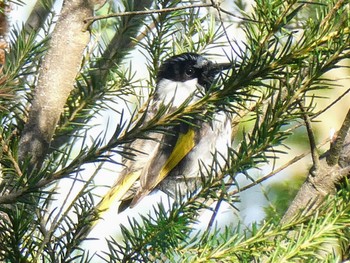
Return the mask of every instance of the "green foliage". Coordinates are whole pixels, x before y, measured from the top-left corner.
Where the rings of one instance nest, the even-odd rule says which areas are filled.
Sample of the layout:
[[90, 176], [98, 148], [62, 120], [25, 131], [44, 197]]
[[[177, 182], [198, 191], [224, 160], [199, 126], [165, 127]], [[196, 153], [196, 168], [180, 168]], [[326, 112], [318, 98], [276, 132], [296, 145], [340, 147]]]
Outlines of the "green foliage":
[[[217, 20], [203, 8], [186, 9], [140, 16], [132, 15], [95, 23], [92, 29], [92, 41], [84, 56], [81, 70], [57, 127], [50, 151], [43, 165], [29, 174], [27, 164], [17, 164], [18, 142], [37, 80], [41, 60], [47, 49], [51, 22], [44, 28], [45, 38], [39, 38], [36, 32], [30, 34], [13, 30], [7, 61], [2, 73], [5, 81], [0, 83], [0, 109], [5, 108], [0, 114], [0, 174], [3, 178], [0, 187], [0, 258], [5, 262], [91, 262], [102, 259], [108, 262], [145, 262], [150, 261], [189, 262], [249, 262], [263, 260], [270, 262], [334, 262], [346, 254], [350, 237], [347, 228], [349, 224], [349, 185], [344, 185], [341, 190], [314, 214], [306, 217], [301, 213], [289, 224], [279, 225], [279, 215], [266, 222], [258, 222], [246, 228], [241, 225], [227, 227], [224, 232], [213, 225], [195, 235], [198, 216], [205, 210], [213, 211], [213, 221], [220, 203], [227, 202], [234, 208], [239, 200], [240, 186], [237, 179], [237, 174], [245, 174], [251, 181], [250, 171], [272, 163], [284, 153], [288, 153], [293, 130], [298, 128], [304, 114], [300, 104], [312, 118], [315, 111], [315, 102], [320, 90], [336, 87], [335, 83], [325, 77], [325, 73], [340, 66], [340, 62], [350, 57], [350, 22], [347, 2], [322, 0], [309, 2], [274, 0], [256, 0], [252, 12], [245, 12], [243, 1], [236, 1], [236, 6], [240, 8], [240, 16], [247, 18], [239, 24], [245, 36], [243, 43], [235, 41], [235, 36], [227, 35], [227, 24]], [[116, 155], [131, 158], [135, 153], [125, 145], [137, 138], [146, 138], [149, 132], [168, 133], [168, 128], [182, 122], [193, 123], [197, 120], [208, 121], [212, 112], [227, 111], [234, 120], [234, 144], [224, 165], [220, 165], [221, 154], [215, 151], [213, 163], [208, 167], [201, 165], [202, 184], [195, 193], [186, 193], [186, 198], [181, 198], [181, 193], [168, 210], [161, 204], [154, 208], [154, 214], [142, 216], [140, 221], [129, 219], [128, 227], [121, 225], [123, 242], [114, 237], [108, 238], [108, 250], [98, 255], [90, 255], [80, 247], [97, 216], [95, 209], [95, 177], [103, 176], [105, 164], [120, 165]], [[188, 100], [171, 114], [165, 114], [168, 107], [161, 108], [154, 118], [145, 123], [145, 111], [138, 104], [145, 100], [143, 90], [151, 94], [155, 84], [155, 77], [162, 60], [170, 55], [190, 51], [211, 55], [219, 47], [231, 48], [235, 55], [231, 60], [233, 66], [227, 74], [223, 74], [220, 79], [203, 98], [190, 106]], [[108, 109], [115, 112], [113, 137], [107, 137], [107, 131], [89, 140], [90, 121]], [[70, 201], [66, 197], [61, 208], [52, 208], [60, 188], [56, 185], [67, 179], [84, 185], [78, 193], [68, 192], [75, 197]], [[128, 55], [137, 49], [146, 58], [149, 75], [146, 85], [138, 79]], [[144, 1], [147, 6], [155, 8], [177, 8], [183, 1], [159, 1]], [[141, 1], [126, 1], [121, 2], [126, 11], [141, 10]], [[1, 91], [10, 87], [15, 99], [2, 99]], [[87, 179], [82, 179], [82, 173], [95, 164], [93, 174]], [[276, 209], [281, 214], [288, 200], [279, 205], [276, 201]], [[214, 201], [219, 204], [214, 208], [208, 204]], [[117, 8], [108, 2], [110, 11]], [[250, 120], [250, 126], [245, 124], [242, 120]], [[237, 129], [240, 124], [244, 129]]]
[[[349, 219], [347, 215], [349, 208], [346, 201], [349, 196], [347, 190], [342, 190], [337, 197], [328, 201], [320, 211], [311, 217], [305, 218], [300, 215], [296, 216], [292, 224], [283, 226], [269, 222], [265, 222], [260, 225], [253, 225], [250, 231], [246, 231], [242, 234], [238, 229], [227, 228], [225, 232], [221, 234], [215, 232], [207, 239], [201, 242], [196, 242], [190, 243], [186, 249], [182, 250], [182, 261], [187, 262], [247, 262], [265, 260], [268, 262], [299, 262], [305, 260], [334, 262], [334, 260], [339, 260], [339, 256], [332, 254], [332, 249], [341, 250], [345, 254], [347, 248], [343, 246], [342, 241], [338, 244], [339, 238], [343, 240], [346, 245], [349, 237], [345, 226]], [[322, 254], [328, 250], [328, 253]]]
[[284, 180], [280, 182], [272, 183], [268, 188], [266, 193], [267, 199], [269, 202], [269, 206], [265, 207], [264, 210], [266, 214], [266, 218], [273, 220], [279, 221], [290, 204], [290, 202], [296, 194], [300, 187], [304, 181], [304, 175], [296, 175], [289, 179]]

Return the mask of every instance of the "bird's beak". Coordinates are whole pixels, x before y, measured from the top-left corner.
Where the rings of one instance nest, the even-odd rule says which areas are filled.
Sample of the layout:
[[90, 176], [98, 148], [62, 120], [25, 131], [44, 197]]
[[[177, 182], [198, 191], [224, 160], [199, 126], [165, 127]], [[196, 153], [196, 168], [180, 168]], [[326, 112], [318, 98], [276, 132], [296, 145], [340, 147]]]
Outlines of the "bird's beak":
[[204, 67], [204, 71], [202, 73], [202, 77], [203, 79], [201, 85], [205, 87], [206, 91], [208, 91], [214, 80], [222, 71], [234, 68], [234, 64], [232, 63], [214, 63], [210, 62], [212, 63], [208, 63], [206, 67]]
[[224, 70], [228, 70], [232, 68], [234, 68], [234, 64], [230, 63], [215, 63], [213, 64], [212, 64], [210, 68], [210, 72], [214, 73], [215, 75], [219, 73]]
[[218, 68], [221, 72], [223, 70], [227, 70], [232, 68], [235, 66], [231, 63], [218, 63], [217, 66], [218, 64]]

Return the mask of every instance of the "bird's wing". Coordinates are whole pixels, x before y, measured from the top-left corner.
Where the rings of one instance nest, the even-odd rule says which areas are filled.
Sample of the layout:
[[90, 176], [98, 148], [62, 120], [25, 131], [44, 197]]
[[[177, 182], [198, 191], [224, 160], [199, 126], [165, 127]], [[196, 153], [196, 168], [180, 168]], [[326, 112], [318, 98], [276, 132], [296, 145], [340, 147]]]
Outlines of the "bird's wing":
[[[99, 213], [99, 216], [110, 207], [110, 204], [121, 200], [139, 179], [143, 169], [148, 162], [148, 160], [152, 158], [151, 149], [154, 149], [162, 138], [163, 135], [159, 134], [154, 134], [152, 137], [153, 140], [149, 140], [137, 139], [131, 143], [128, 147], [130, 149], [134, 149], [138, 152], [133, 160], [127, 159], [123, 160], [125, 167], [120, 174], [118, 178], [114, 184], [104, 196], [101, 200], [97, 205], [95, 210]], [[152, 98], [144, 104], [132, 121], [135, 125], [142, 121], [146, 122], [154, 117], [156, 108], [154, 104], [147, 112], [148, 106]]]
[[130, 207], [132, 207], [138, 203], [141, 199], [152, 191], [180, 162], [193, 148], [195, 145], [195, 132], [193, 128], [189, 128], [186, 133], [180, 133], [177, 139], [174, 147], [167, 151], [161, 149], [166, 137], [172, 135], [164, 135], [158, 134], [157, 140], [137, 140], [138, 142], [147, 144], [148, 148], [152, 148], [152, 150], [147, 149], [143, 149], [144, 153], [140, 153], [141, 157], [126, 163], [126, 167], [122, 172], [117, 181], [104, 196], [97, 206], [96, 210], [100, 213], [108, 209], [111, 203], [122, 200], [129, 190], [132, 188], [136, 181], [141, 180], [141, 186], [136, 193], [131, 202]]
[[[157, 149], [157, 154], [153, 156], [148, 164], [142, 171], [140, 176], [141, 186], [136, 193], [130, 205], [131, 208], [136, 205], [141, 199], [147, 195], [175, 168], [188, 153], [192, 150], [195, 145], [195, 132], [194, 128], [189, 127], [185, 133], [179, 133], [177, 137], [176, 143], [171, 148], [166, 150], [162, 149]], [[161, 143], [159, 143], [159, 147], [162, 147]], [[165, 147], [169, 147], [169, 145], [165, 145]]]
[[97, 205], [96, 209], [101, 217], [101, 213], [109, 208], [111, 203], [119, 201], [123, 199], [128, 192], [139, 179], [144, 169], [149, 166], [151, 159], [157, 154], [157, 150], [164, 135], [160, 134], [153, 134], [152, 137], [153, 140], [138, 139], [131, 143], [129, 148], [137, 150], [137, 154], [135, 156], [133, 160], [126, 160], [125, 167], [121, 173], [120, 173], [119, 177], [115, 183], [103, 197], [99, 204]]
[[[180, 162], [192, 149], [195, 145], [195, 129], [189, 128], [183, 133], [180, 132], [174, 135], [155, 133], [149, 135], [150, 140], [138, 139], [131, 143], [129, 149], [136, 149], [138, 152], [134, 160], [128, 160], [125, 164], [126, 168], [124, 169], [116, 182], [102, 199], [96, 208], [100, 216], [103, 211], [107, 210], [112, 202], [116, 202], [122, 200], [135, 183], [140, 179], [141, 186], [137, 191], [131, 202], [130, 208], [138, 202], [155, 188]], [[145, 122], [151, 120], [156, 114], [159, 105], [153, 104], [146, 115]]]

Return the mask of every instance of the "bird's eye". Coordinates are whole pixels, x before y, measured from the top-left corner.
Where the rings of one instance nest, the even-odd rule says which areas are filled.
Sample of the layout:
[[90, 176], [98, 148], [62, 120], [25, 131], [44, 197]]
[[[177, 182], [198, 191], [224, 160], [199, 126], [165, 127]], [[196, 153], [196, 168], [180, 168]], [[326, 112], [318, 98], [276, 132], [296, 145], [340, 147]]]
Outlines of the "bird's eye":
[[187, 76], [191, 76], [194, 75], [195, 71], [196, 70], [192, 67], [190, 67], [186, 69], [185, 73]]

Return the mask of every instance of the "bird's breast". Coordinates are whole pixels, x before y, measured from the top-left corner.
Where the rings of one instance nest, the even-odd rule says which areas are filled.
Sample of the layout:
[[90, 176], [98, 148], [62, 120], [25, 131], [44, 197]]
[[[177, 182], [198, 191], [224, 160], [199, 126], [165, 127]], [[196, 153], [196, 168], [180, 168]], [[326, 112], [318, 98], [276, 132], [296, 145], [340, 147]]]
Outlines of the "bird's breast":
[[192, 97], [191, 103], [200, 99], [200, 90], [198, 90], [202, 87], [198, 84], [198, 79], [197, 78], [189, 80], [184, 82], [176, 81], [165, 79], [160, 80], [157, 86], [157, 95], [160, 101], [167, 105], [171, 104], [173, 108], [174, 107], [178, 107], [184, 103], [191, 95]]

